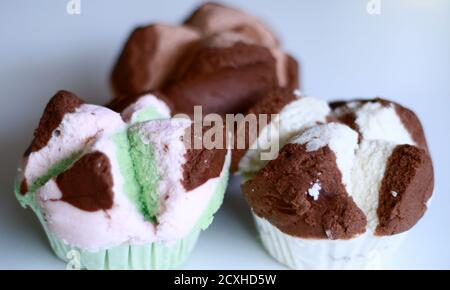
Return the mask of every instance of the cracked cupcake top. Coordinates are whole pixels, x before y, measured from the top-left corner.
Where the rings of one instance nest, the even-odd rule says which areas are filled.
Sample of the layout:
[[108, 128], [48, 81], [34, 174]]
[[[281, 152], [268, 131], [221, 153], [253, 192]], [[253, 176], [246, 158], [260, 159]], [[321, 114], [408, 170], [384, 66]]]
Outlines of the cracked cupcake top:
[[433, 191], [434, 179], [432, 162], [426, 144], [421, 124], [413, 112], [395, 103], [380, 99], [332, 103], [332, 111], [327, 124], [319, 124], [301, 132], [282, 148], [277, 159], [271, 161], [241, 186], [249, 205], [258, 216], [266, 219], [286, 234], [303, 238], [324, 239], [350, 239], [367, 231], [379, 236], [392, 235], [406, 231], [413, 227], [426, 211], [427, 203]]
[[65, 243], [82, 249], [95, 251], [123, 244], [144, 244], [154, 242], [168, 243], [180, 240], [194, 230], [207, 227], [221, 202], [230, 163], [229, 149], [207, 149], [203, 147], [191, 149], [185, 141], [190, 138], [203, 138], [193, 133], [194, 121], [186, 118], [171, 118], [168, 106], [161, 100], [150, 94], [139, 97], [120, 114], [105, 107], [86, 104], [74, 94], [66, 91], [61, 91], [52, 97], [45, 109], [30, 146], [24, 157], [15, 194], [22, 206], [29, 206], [41, 213], [44, 221], [55, 236]]

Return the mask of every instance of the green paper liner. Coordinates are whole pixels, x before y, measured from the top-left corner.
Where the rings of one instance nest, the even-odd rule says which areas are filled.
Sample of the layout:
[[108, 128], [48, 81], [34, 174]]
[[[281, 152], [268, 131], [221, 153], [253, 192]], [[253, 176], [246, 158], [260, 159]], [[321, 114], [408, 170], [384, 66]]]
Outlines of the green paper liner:
[[59, 258], [67, 263], [67, 268], [78, 269], [101, 270], [152, 270], [173, 269], [178, 267], [184, 263], [195, 246], [201, 231], [206, 229], [213, 220], [213, 216], [222, 203], [229, 175], [228, 170], [220, 181], [207, 207], [190, 233], [182, 239], [171, 244], [157, 243], [151, 243], [143, 245], [122, 245], [103, 250], [93, 252], [81, 249], [67, 244], [57, 238], [48, 227], [44, 219], [40, 209], [34, 198], [34, 193], [27, 193], [26, 197], [19, 193], [19, 184], [16, 180], [16, 196], [23, 207], [29, 206], [37, 216], [45, 231], [54, 252]]

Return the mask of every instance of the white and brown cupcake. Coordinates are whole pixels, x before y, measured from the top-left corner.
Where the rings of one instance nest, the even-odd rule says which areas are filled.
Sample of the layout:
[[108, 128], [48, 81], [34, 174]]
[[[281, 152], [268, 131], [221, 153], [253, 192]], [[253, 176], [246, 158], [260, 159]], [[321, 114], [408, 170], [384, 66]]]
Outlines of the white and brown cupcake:
[[421, 125], [414, 113], [399, 105], [385, 100], [375, 100], [333, 103], [332, 122], [311, 127], [290, 140], [281, 150], [277, 159], [271, 161], [252, 178], [242, 185], [242, 189], [255, 217], [262, 241], [269, 253], [282, 263], [296, 269], [350, 269], [377, 268], [396, 251], [406, 232], [412, 228], [424, 214], [433, 190], [434, 181], [433, 168]]

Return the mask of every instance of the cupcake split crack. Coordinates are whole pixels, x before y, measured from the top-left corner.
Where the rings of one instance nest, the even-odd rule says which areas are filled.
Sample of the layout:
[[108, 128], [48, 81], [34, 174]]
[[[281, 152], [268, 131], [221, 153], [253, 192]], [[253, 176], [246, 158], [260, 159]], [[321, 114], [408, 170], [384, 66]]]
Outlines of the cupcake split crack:
[[414, 112], [394, 102], [379, 98], [369, 100], [358, 100], [346, 102], [339, 101], [329, 104], [333, 109], [332, 116], [338, 120], [346, 124], [356, 131], [360, 134], [360, 140], [382, 140], [391, 142], [397, 144], [408, 144], [415, 145], [421, 148], [427, 148], [424, 131], [420, 122]]
[[296, 94], [294, 90], [286, 88], [277, 88], [267, 92], [259, 101], [246, 112], [246, 116], [259, 116], [266, 115], [268, 123], [261, 125], [258, 121], [258, 127], [257, 134], [252, 139], [249, 133], [249, 128], [245, 127], [242, 131], [235, 134], [238, 138], [245, 138], [246, 142], [244, 149], [237, 149], [233, 150], [233, 159], [232, 170], [236, 171], [244, 177], [248, 177], [263, 167], [268, 161], [261, 158], [261, 154], [271, 148], [281, 147], [287, 143], [290, 139], [300, 132], [319, 123], [325, 123], [330, 110], [329, 106], [326, 102], [316, 98], [300, 96]]
[[[158, 222], [158, 236], [164, 239], [173, 239], [185, 234], [185, 231], [190, 229], [188, 225], [192, 225], [199, 219], [203, 209], [207, 207], [207, 202], [213, 198], [214, 190], [226, 170], [225, 162], [227, 150], [221, 150], [191, 149], [186, 147], [185, 137], [191, 134], [193, 123], [190, 119], [175, 118], [164, 120], [157, 120], [138, 124], [133, 126], [129, 129], [130, 143], [132, 148], [131, 152], [135, 168], [144, 198], [145, 205], [152, 218]], [[179, 220], [176, 225], [173, 220]]]
[[290, 236], [308, 239], [353, 239], [367, 232], [377, 236], [388, 236], [405, 232], [415, 225], [425, 212], [427, 202], [431, 196], [434, 182], [432, 162], [427, 147], [421, 124], [413, 112], [395, 103], [381, 99], [331, 103], [332, 113], [327, 119], [333, 122], [313, 126], [297, 133], [280, 151], [278, 158], [269, 162], [261, 169], [255, 172], [242, 186], [245, 197], [256, 215], [268, 221], [282, 232]]

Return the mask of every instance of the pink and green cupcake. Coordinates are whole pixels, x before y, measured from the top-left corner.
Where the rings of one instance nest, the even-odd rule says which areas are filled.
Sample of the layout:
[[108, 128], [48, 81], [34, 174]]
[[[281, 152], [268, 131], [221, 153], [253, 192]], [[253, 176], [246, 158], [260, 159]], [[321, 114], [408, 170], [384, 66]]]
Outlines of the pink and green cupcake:
[[69, 92], [61, 91], [54, 96], [47, 105], [30, 147], [25, 154], [16, 187], [16, 195], [22, 206], [31, 208], [42, 224], [56, 254], [65, 261], [72, 261], [75, 252], [81, 269], [165, 269], [177, 267], [184, 262], [195, 245], [200, 232], [208, 227], [221, 204], [228, 177], [230, 155], [227, 149], [191, 149], [184, 140], [194, 123], [189, 119], [171, 119], [166, 106], [154, 96], [145, 95], [140, 104], [127, 110], [122, 116], [104, 107], [86, 104]]

